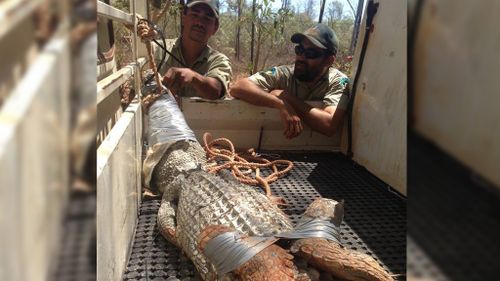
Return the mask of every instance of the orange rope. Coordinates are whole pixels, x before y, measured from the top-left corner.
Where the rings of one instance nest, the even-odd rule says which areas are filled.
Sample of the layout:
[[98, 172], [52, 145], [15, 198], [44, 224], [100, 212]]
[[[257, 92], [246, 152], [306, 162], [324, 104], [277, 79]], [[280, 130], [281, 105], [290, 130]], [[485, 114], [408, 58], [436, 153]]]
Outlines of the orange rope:
[[[223, 169], [230, 169], [234, 177], [240, 182], [251, 185], [259, 185], [263, 187], [267, 196], [273, 200], [280, 199], [274, 196], [273, 198], [269, 184], [277, 180], [290, 171], [293, 167], [293, 163], [288, 160], [278, 160], [270, 161], [266, 159], [252, 155], [241, 156], [236, 152], [232, 143], [228, 138], [218, 138], [214, 140], [208, 140], [212, 138], [210, 133], [205, 133], [203, 136], [204, 146], [207, 156], [207, 161], [209, 164], [207, 167], [207, 171], [211, 173], [216, 173]], [[261, 177], [261, 169], [266, 168], [272, 169], [272, 173], [266, 177]], [[255, 170], [255, 178], [248, 175]], [[280, 170], [277, 166], [286, 166], [285, 168]], [[214, 147], [218, 145], [219, 148]]]
[[140, 19], [138, 22], [138, 32], [140, 32], [139, 36], [143, 42], [146, 46], [147, 50], [149, 64], [150, 68], [154, 73], [155, 80], [157, 84], [157, 88], [156, 93], [151, 94], [143, 98], [142, 101], [144, 109], [148, 109], [151, 104], [159, 98], [162, 94], [162, 79], [159, 73], [158, 73], [154, 57], [151, 41], [155, 38], [156, 34], [153, 28], [149, 24], [146, 20]]

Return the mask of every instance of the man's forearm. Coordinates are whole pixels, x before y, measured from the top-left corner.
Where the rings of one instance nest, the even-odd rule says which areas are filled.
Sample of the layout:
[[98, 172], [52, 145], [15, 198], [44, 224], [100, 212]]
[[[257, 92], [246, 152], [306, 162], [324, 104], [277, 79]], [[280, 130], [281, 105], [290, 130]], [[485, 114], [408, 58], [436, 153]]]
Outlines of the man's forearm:
[[284, 108], [284, 102], [276, 96], [272, 95], [265, 91], [255, 84], [246, 78], [245, 78], [238, 81], [231, 89], [230, 94], [234, 97], [254, 105], [259, 106], [263, 106], [271, 108], [282, 109]]
[[208, 99], [213, 100], [220, 98], [222, 94], [223, 89], [224, 89], [221, 83], [218, 79], [212, 77], [208, 77], [198, 74], [193, 78], [192, 84], [196, 91], [200, 97]]
[[319, 108], [316, 108], [293, 96], [284, 94], [280, 96], [280, 97], [293, 107], [299, 116], [310, 128], [323, 134], [328, 136], [332, 136], [337, 131], [340, 126], [341, 121], [344, 114], [343, 110], [336, 109], [332, 108], [328, 110], [324, 110]]

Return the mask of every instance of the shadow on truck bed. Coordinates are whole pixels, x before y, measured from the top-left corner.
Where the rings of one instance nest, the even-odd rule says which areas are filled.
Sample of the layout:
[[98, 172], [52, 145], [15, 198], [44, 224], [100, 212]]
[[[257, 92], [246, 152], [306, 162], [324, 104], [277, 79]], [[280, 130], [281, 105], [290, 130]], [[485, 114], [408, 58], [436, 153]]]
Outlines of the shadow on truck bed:
[[498, 280], [500, 272], [499, 264], [500, 254], [500, 204], [499, 189], [487, 183], [464, 166], [429, 142], [416, 135], [409, 135], [408, 142], [408, 185], [410, 199], [408, 205], [408, 235], [426, 257], [422, 260], [417, 253], [408, 260], [408, 273], [418, 278], [439, 280], [440, 272], [451, 280]]

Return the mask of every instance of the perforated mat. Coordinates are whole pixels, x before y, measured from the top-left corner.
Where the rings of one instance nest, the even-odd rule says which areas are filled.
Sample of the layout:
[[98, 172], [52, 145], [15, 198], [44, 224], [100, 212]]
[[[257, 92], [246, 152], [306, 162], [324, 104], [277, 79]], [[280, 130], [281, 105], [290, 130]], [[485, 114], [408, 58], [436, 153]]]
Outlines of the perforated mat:
[[[341, 239], [344, 246], [372, 255], [390, 273], [398, 275], [397, 280], [405, 280], [406, 264], [406, 200], [394, 192], [383, 182], [339, 153], [281, 153], [279, 158], [293, 160], [294, 166], [289, 175], [272, 184], [271, 188], [274, 194], [283, 197], [290, 205], [283, 209], [295, 223], [306, 208], [314, 199], [320, 196], [337, 200], [345, 199], [345, 216], [341, 228]], [[168, 243], [158, 232], [156, 225], [156, 215], [161, 200], [150, 200], [142, 203], [137, 231], [128, 265], [123, 280], [200, 280], [192, 263], [174, 246]]]
[[77, 192], [75, 191], [71, 193], [63, 224], [61, 239], [59, 246], [57, 259], [54, 260], [55, 264], [54, 269], [49, 279], [53, 281], [96, 281], [96, 198], [95, 193], [87, 192]]
[[410, 134], [408, 140], [408, 164], [412, 167], [408, 171], [408, 187], [411, 191], [411, 199], [408, 205], [410, 223], [408, 233], [413, 244], [419, 248], [414, 252], [409, 246], [408, 273], [422, 280], [437, 280], [482, 281], [499, 280], [500, 272], [500, 198], [499, 189], [489, 184], [465, 166], [430, 142], [414, 134]]

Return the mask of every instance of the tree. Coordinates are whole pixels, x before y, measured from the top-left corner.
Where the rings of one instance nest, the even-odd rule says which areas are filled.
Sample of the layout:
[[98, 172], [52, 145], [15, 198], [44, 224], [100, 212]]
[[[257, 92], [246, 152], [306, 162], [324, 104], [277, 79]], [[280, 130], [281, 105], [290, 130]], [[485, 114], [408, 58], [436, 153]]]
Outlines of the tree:
[[282, 4], [281, 9], [284, 10], [289, 10], [290, 6], [290, 1], [292, 0], [282, 0]]
[[315, 11], [316, 4], [316, 0], [307, 0], [305, 9], [305, 13], [310, 19], [314, 19], [315, 17], [316, 12]]
[[343, 11], [343, 5], [341, 2], [337, 1], [332, 1], [328, 9], [328, 22], [329, 24], [335, 21], [338, 21], [342, 19]]
[[238, 15], [236, 25], [236, 44], [235, 48], [236, 52], [236, 59], [240, 61], [241, 60], [240, 56], [241, 52], [241, 46], [240, 42], [241, 32], [241, 17], [243, 10], [243, 0], [237, 0], [238, 2]]
[[[260, 3], [256, 3], [255, 7], [255, 11], [252, 15], [252, 38], [250, 43], [252, 48], [251, 59], [251, 72], [252, 74], [260, 70], [259, 65], [265, 65], [272, 52], [283, 48], [285, 38], [283, 35], [285, 24], [290, 14], [289, 10], [280, 9], [276, 12], [272, 10], [272, 4], [275, 0], [264, 0]], [[263, 45], [267, 45], [264, 56], [263, 55]], [[254, 57], [253, 48], [255, 44], [255, 55]]]

